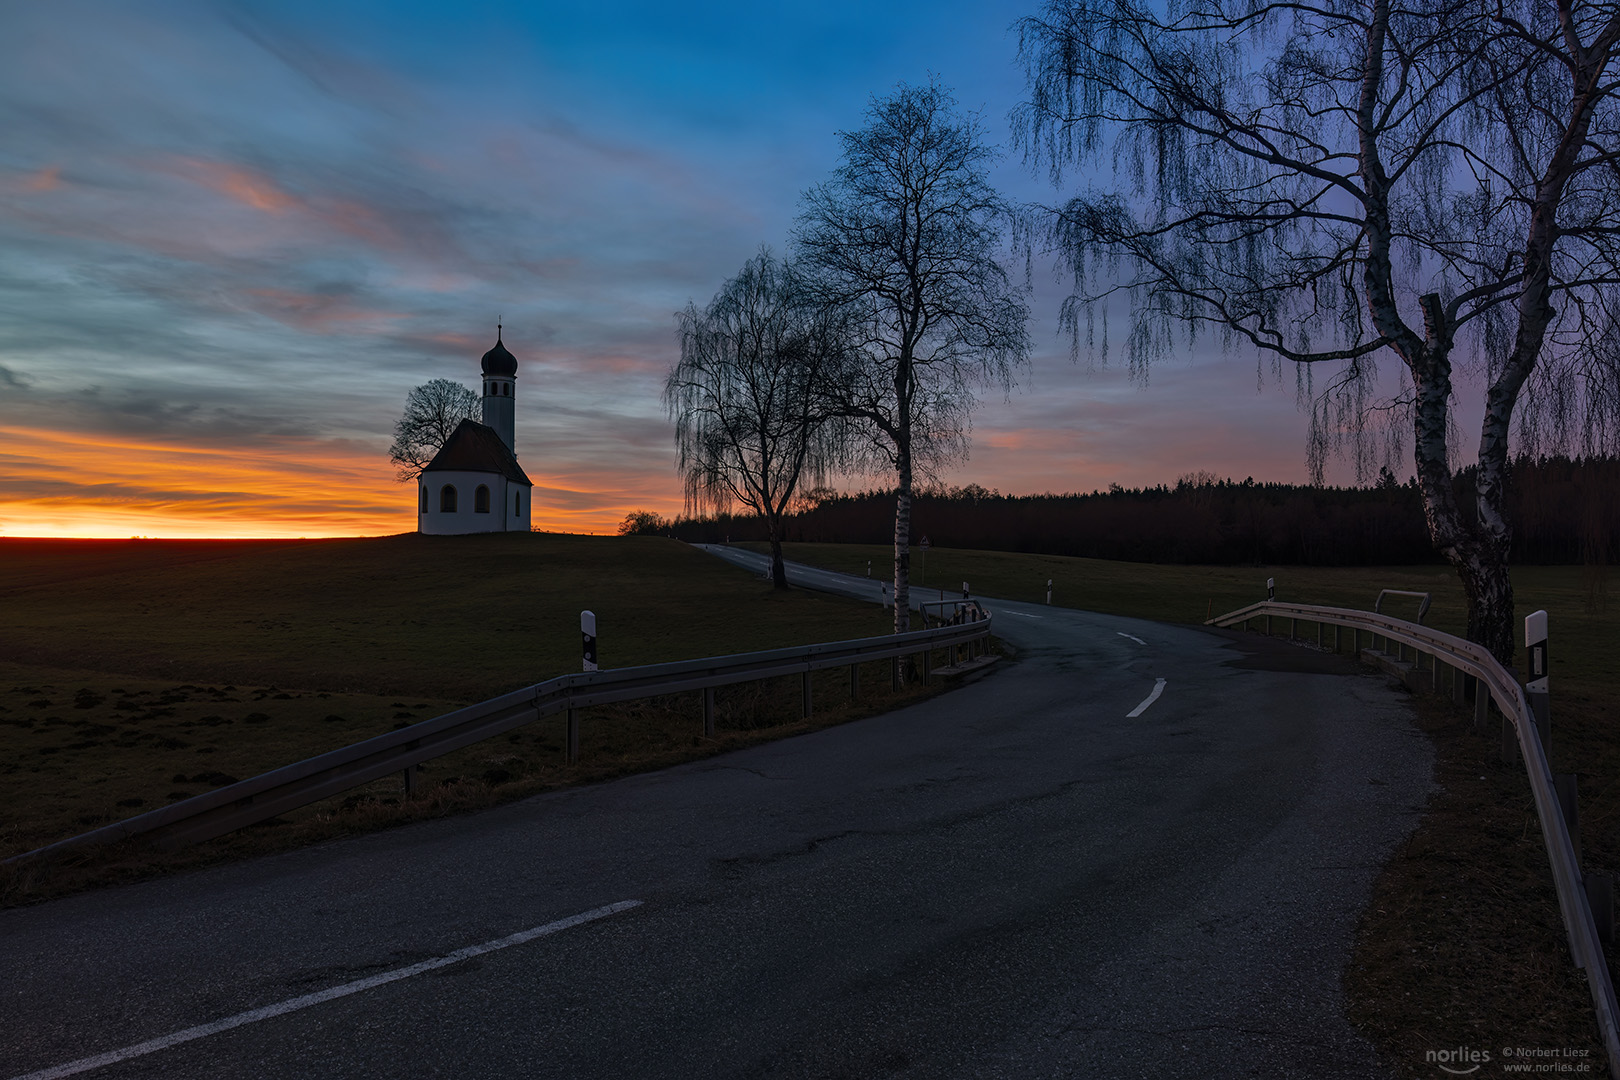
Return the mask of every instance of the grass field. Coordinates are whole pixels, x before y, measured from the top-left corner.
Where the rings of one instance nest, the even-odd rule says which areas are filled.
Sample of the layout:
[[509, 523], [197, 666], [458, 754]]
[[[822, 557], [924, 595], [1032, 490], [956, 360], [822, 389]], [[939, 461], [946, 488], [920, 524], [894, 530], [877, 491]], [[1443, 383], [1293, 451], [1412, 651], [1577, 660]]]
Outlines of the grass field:
[[[1604, 1060], [1584, 976], [1570, 962], [1550, 872], [1523, 766], [1499, 761], [1499, 731], [1475, 732], [1467, 715], [1434, 698], [1414, 698], [1414, 712], [1435, 746], [1437, 792], [1420, 825], [1382, 873], [1359, 930], [1357, 948], [1346, 982], [1353, 1019], [1406, 1077], [1439, 1076], [1424, 1052], [1462, 1046], [1491, 1050], [1494, 1061], [1476, 1076], [1505, 1075], [1498, 1051], [1505, 1047], [1586, 1050], [1592, 1070], [1601, 1074]], [[1454, 572], [1443, 566], [1372, 568], [1171, 566], [992, 552], [932, 549], [924, 557], [921, 592], [968, 582], [974, 594], [1042, 603], [1050, 577], [1056, 605], [1191, 624], [1264, 598], [1266, 578], [1274, 577], [1282, 600], [1369, 609], [1383, 587], [1433, 593], [1429, 624], [1461, 635], [1465, 625], [1465, 601]], [[1513, 572], [1519, 615], [1544, 607], [1549, 613], [1553, 705], [1552, 770], [1578, 775], [1584, 867], [1620, 872], [1620, 604], [1596, 604], [1580, 567], [1521, 567]], [[890, 567], [891, 549], [879, 546], [788, 544], [787, 558], [849, 573], [883, 575]], [[1401, 600], [1385, 609], [1401, 618], [1415, 615], [1415, 601]], [[1610, 969], [1620, 976], [1610, 947]]]
[[[804, 592], [774, 593], [767, 584], [671, 540], [533, 535], [294, 542], [0, 541], [0, 857], [579, 667], [578, 610], [597, 612], [603, 665], [618, 666], [887, 632], [881, 608]], [[1571, 967], [1523, 771], [1496, 761], [1496, 733], [1473, 733], [1466, 717], [1435, 701], [1415, 700], [1417, 717], [1435, 745], [1441, 792], [1377, 883], [1347, 980], [1352, 1017], [1406, 1076], [1434, 1076], [1424, 1050], [1460, 1046], [1597, 1047], [1584, 981]], [[797, 719], [795, 687], [750, 686], [720, 692], [720, 736], [703, 740], [696, 700], [658, 700], [587, 712], [580, 764], [564, 765], [559, 717], [431, 763], [424, 772], [425, 794], [403, 803], [397, 781], [385, 781], [197, 848], [157, 854], [132, 848], [83, 854], [47, 869], [0, 872], [0, 904], [23, 903], [83, 887], [289, 846], [664, 765], [884, 710], [936, 691], [914, 687], [894, 696], [875, 665], [858, 709], [844, 705], [842, 672], [823, 672], [814, 721]], [[1433, 591], [1432, 625], [1460, 631], [1464, 605], [1453, 574], [1439, 566], [1370, 569], [1187, 567], [936, 549], [923, 558], [921, 590], [968, 581], [975, 594], [1041, 602], [1050, 577], [1056, 604], [1189, 624], [1260, 599], [1271, 576], [1282, 599], [1368, 608], [1382, 587]], [[1620, 752], [1612, 726], [1620, 693], [1620, 620], [1615, 609], [1589, 610], [1579, 568], [1526, 568], [1514, 574], [1521, 613], [1545, 606], [1551, 612], [1554, 704], [1553, 769], [1579, 774], [1586, 865], [1620, 868]], [[888, 548], [788, 544], [788, 557], [854, 573], [886, 571]]]
[[[0, 857], [14, 854], [580, 667], [579, 610], [597, 613], [600, 663], [621, 666], [872, 635], [887, 630], [878, 607], [799, 591], [780, 593], [739, 570], [672, 540], [524, 534], [447, 538], [413, 536], [317, 542], [121, 542], [0, 540], [0, 785]], [[798, 685], [722, 688], [717, 739], [703, 740], [696, 697], [635, 702], [585, 711], [580, 763], [565, 765], [560, 716], [434, 761], [422, 771], [428, 794], [402, 804], [398, 781], [383, 781], [234, 836], [171, 855], [129, 850], [85, 854], [49, 868], [0, 873], [0, 903], [24, 902], [87, 884], [263, 850], [659, 766], [885, 709], [934, 691], [912, 688], [894, 696], [876, 665], [864, 675], [861, 707], [848, 706], [844, 672], [819, 673], [817, 713], [807, 725], [797, 716]]]

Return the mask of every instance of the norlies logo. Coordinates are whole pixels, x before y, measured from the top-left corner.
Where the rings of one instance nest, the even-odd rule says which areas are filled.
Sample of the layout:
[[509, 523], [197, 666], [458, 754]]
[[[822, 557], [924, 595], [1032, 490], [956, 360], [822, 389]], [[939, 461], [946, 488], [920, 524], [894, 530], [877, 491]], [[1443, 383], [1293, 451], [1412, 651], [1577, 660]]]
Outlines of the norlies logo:
[[1431, 1050], [1425, 1052], [1425, 1062], [1436, 1065], [1445, 1072], [1455, 1075], [1466, 1075], [1476, 1072], [1492, 1059], [1489, 1051], [1472, 1049], [1465, 1047], [1458, 1047], [1453, 1049]]

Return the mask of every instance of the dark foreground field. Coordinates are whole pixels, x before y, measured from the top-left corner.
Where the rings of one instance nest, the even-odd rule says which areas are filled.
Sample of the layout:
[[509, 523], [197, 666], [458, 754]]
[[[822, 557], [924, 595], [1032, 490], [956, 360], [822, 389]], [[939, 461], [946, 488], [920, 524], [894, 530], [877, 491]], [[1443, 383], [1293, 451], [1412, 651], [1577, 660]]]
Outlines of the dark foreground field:
[[[1503, 1050], [1551, 1049], [1555, 1057], [1530, 1059], [1578, 1075], [1603, 1075], [1604, 1067], [1586, 980], [1570, 961], [1546, 855], [1523, 768], [1499, 760], [1499, 729], [1476, 733], [1468, 715], [1434, 698], [1413, 699], [1419, 723], [1435, 745], [1437, 787], [1420, 825], [1381, 874], [1359, 930], [1356, 955], [1345, 980], [1353, 1019], [1406, 1077], [1444, 1076], [1424, 1054], [1466, 1046], [1493, 1055], [1475, 1076], [1509, 1075], [1504, 1066], [1527, 1060], [1502, 1056]], [[1454, 572], [1439, 566], [1372, 568], [1168, 566], [1010, 553], [935, 549], [923, 556], [921, 591], [930, 595], [968, 583], [976, 594], [1040, 602], [1051, 578], [1054, 604], [1189, 624], [1264, 598], [1266, 578], [1276, 578], [1281, 600], [1369, 609], [1384, 587], [1431, 592], [1435, 601], [1427, 623], [1457, 634], [1464, 630], [1465, 603]], [[1620, 871], [1620, 599], [1606, 604], [1589, 570], [1546, 566], [1517, 568], [1514, 578], [1519, 613], [1548, 609], [1551, 631], [1553, 708], [1552, 769], [1579, 777], [1583, 863], [1588, 869]], [[791, 544], [784, 549], [790, 559], [857, 574], [885, 575], [892, 552], [882, 546]], [[1385, 610], [1410, 619], [1415, 602], [1397, 599]], [[1597, 1058], [1558, 1056], [1563, 1049], [1597, 1052]]]
[[[448, 538], [414, 536], [310, 542], [0, 541], [0, 858], [581, 667], [578, 613], [588, 607], [598, 616], [600, 662], [613, 667], [872, 635], [887, 629], [879, 609], [798, 590], [784, 594], [680, 543], [662, 539], [523, 534]], [[82, 885], [299, 843], [664, 765], [888, 708], [922, 692], [880, 693], [889, 683], [874, 667], [859, 712], [844, 704], [844, 675], [826, 672], [813, 721], [799, 720], [796, 690], [764, 684], [720, 690], [718, 738], [703, 740], [696, 700], [636, 702], [584, 712], [580, 763], [564, 763], [561, 718], [552, 718], [430, 763], [423, 769], [427, 793], [403, 805], [397, 781], [385, 781], [183, 853], [155, 854], [134, 849], [78, 856], [48, 869], [0, 872], [0, 904], [26, 902]]]

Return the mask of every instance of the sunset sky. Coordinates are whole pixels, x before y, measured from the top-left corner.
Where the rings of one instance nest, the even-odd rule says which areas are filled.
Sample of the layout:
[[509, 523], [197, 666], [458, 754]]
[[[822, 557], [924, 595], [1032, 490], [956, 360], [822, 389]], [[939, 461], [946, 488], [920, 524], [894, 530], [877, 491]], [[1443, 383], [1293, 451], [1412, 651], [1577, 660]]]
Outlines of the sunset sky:
[[[691, 299], [701, 304], [764, 243], [782, 251], [802, 192], [838, 164], [837, 130], [860, 128], [869, 98], [937, 75], [1003, 146], [1023, 86], [1011, 24], [1034, 3], [697, 3], [237, 2], [55, 0], [0, 9], [0, 425], [0, 536], [313, 536], [393, 533], [415, 529], [413, 487], [397, 483], [385, 453], [409, 388], [438, 376], [478, 386], [478, 357], [493, 343], [497, 317], [519, 362], [517, 453], [533, 480], [536, 524], [564, 531], [611, 531], [630, 509], [678, 512], [681, 495], [660, 387], [677, 353], [674, 312]], [[991, 390], [975, 415], [971, 459], [943, 478], [1019, 493], [1169, 482], [1194, 468], [1266, 480], [1303, 480], [1305, 426], [1292, 379], [1260, 378], [1252, 354], [1197, 353], [1163, 364], [1144, 388], [1116, 368], [1072, 363], [1055, 318], [1066, 287], [1036, 260], [1032, 360], [1010, 397]], [[993, 173], [1007, 195], [1052, 204], [1066, 191], [1009, 154]]]

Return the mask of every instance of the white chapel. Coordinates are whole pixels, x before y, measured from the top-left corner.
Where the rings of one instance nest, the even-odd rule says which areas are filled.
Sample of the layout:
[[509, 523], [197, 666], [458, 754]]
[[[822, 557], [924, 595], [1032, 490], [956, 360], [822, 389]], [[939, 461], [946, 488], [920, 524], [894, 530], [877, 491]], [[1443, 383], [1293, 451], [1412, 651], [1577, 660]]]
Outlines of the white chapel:
[[482, 356], [482, 423], [463, 419], [419, 477], [418, 531], [423, 534], [446, 535], [491, 532], [529, 532], [532, 484], [514, 456], [516, 358], [504, 346], [498, 326], [496, 344]]

